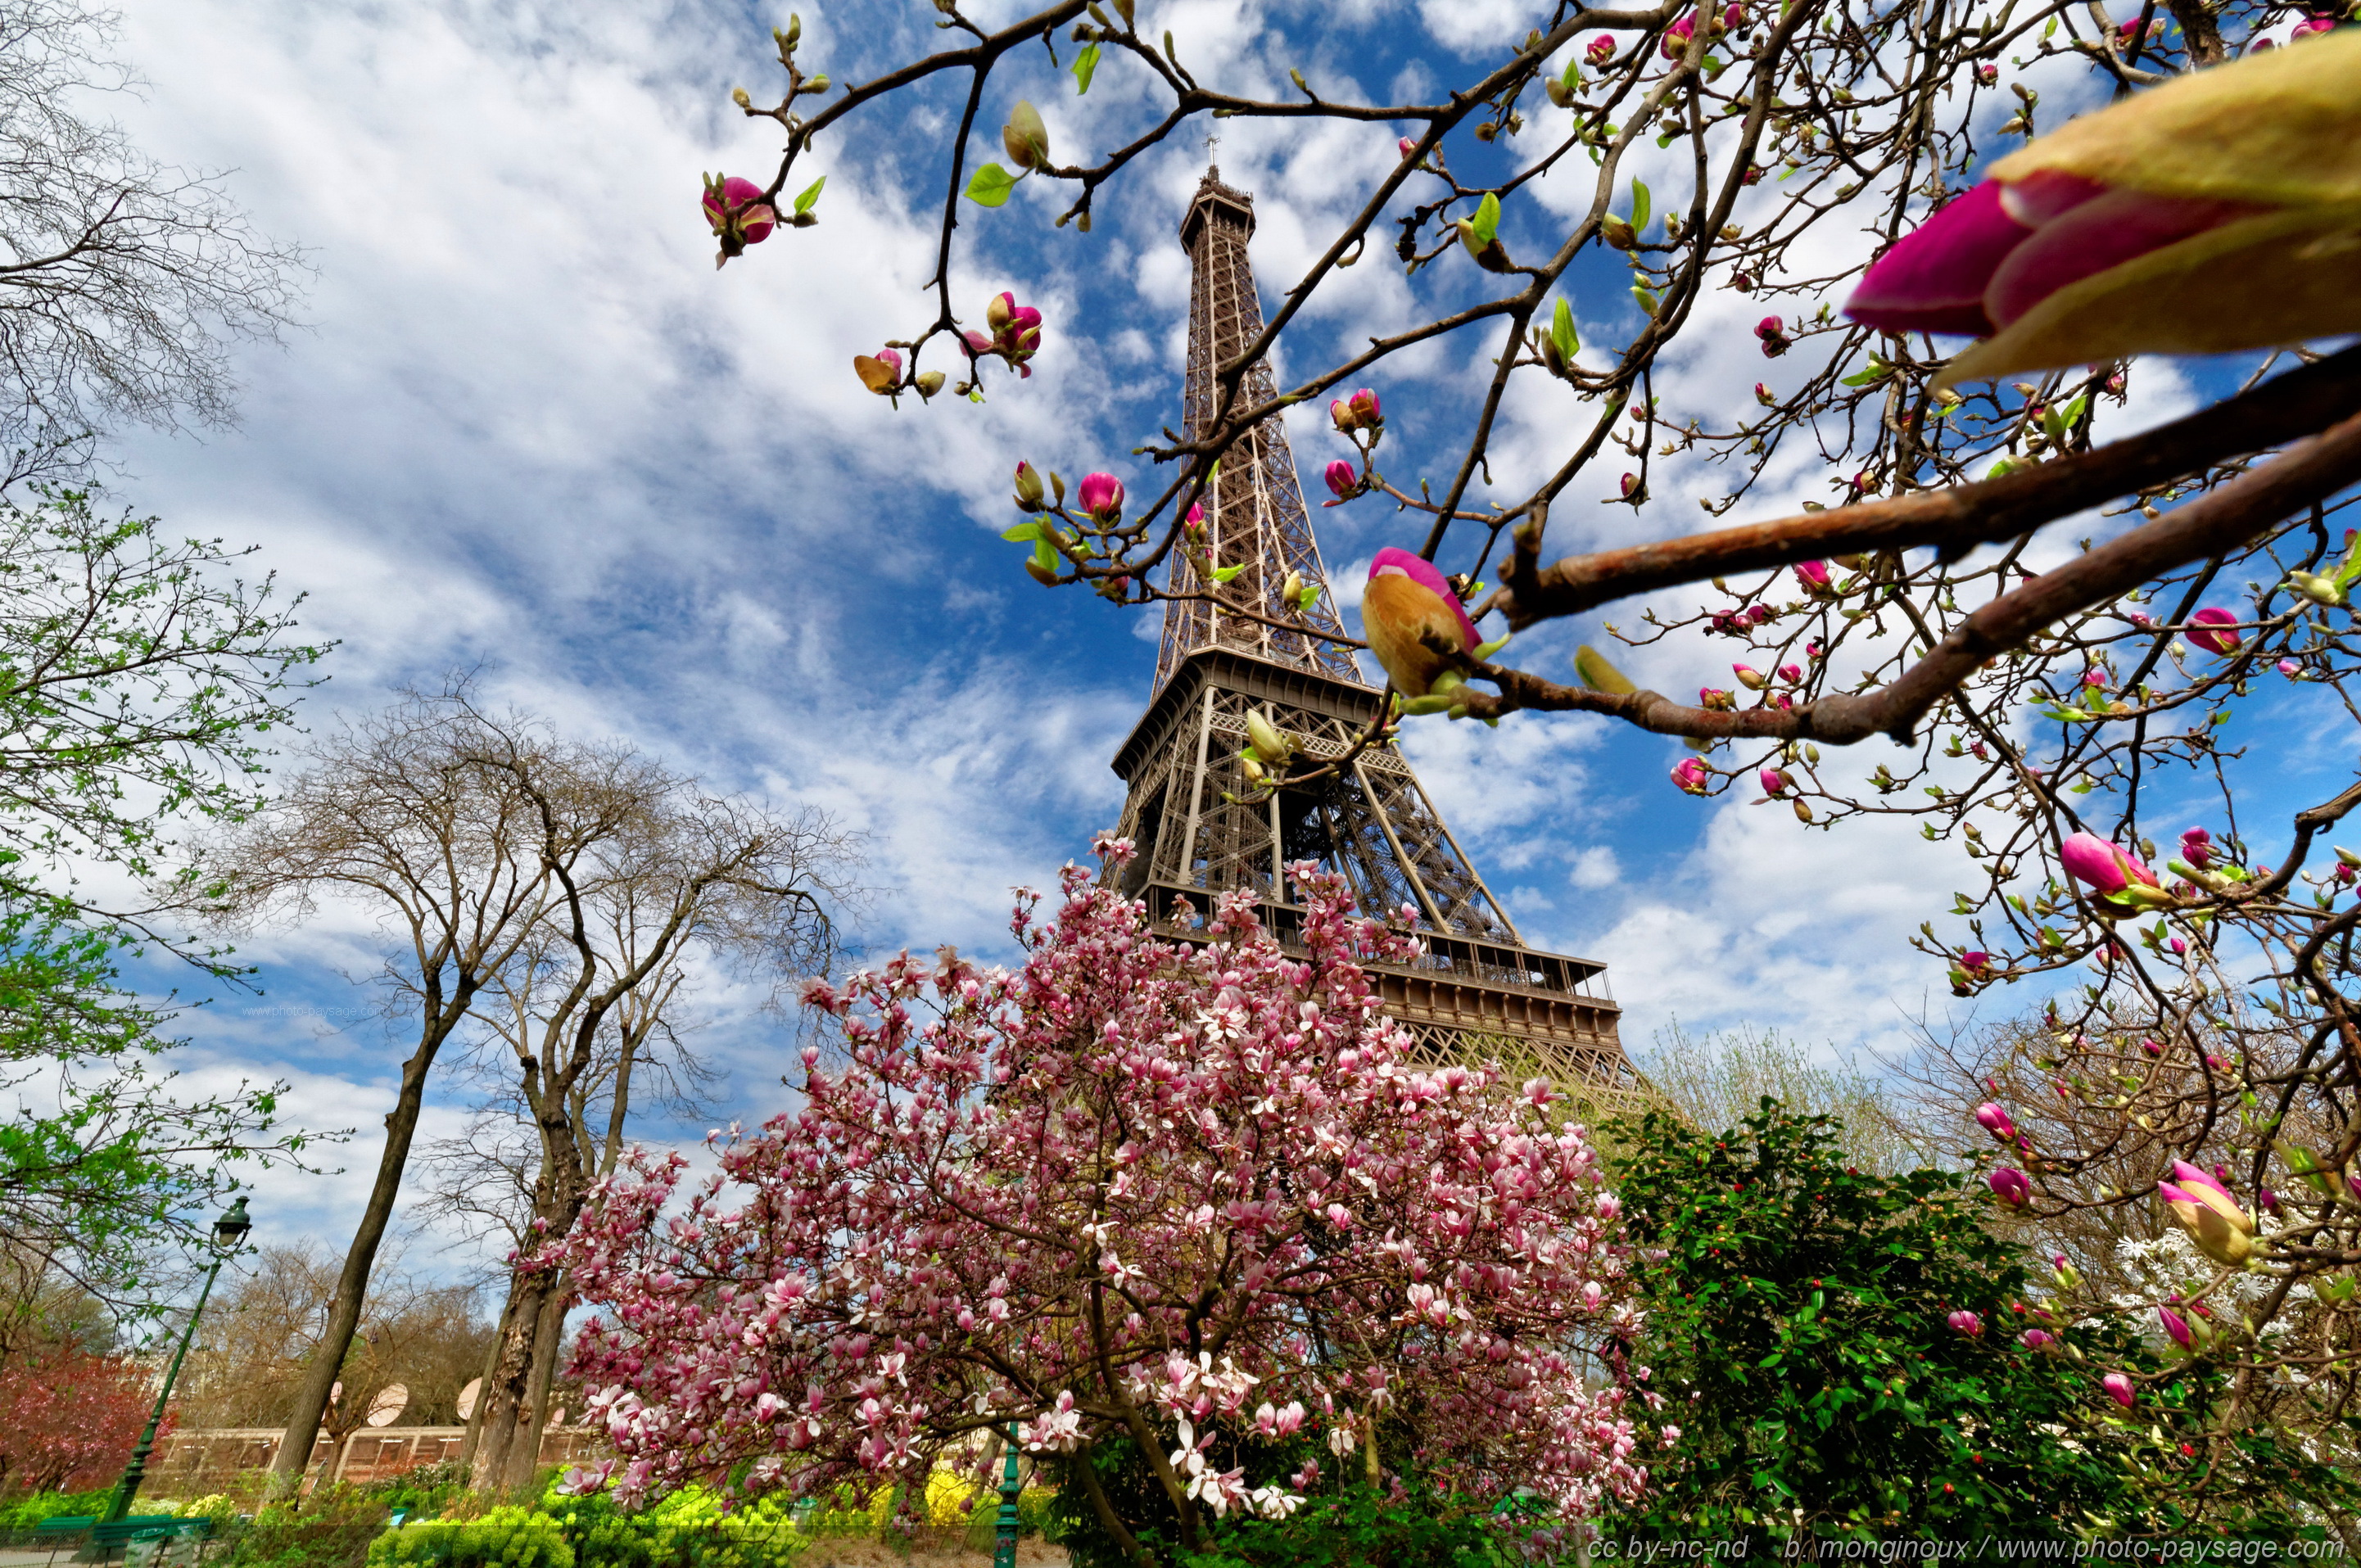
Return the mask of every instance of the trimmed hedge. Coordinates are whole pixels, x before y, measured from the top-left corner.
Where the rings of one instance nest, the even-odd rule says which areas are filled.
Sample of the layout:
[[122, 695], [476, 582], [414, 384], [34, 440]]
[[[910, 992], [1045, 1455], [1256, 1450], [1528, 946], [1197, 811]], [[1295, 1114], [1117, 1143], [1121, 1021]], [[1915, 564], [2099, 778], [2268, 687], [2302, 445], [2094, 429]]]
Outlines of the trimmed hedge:
[[380, 1533], [369, 1545], [366, 1560], [370, 1568], [575, 1568], [576, 1555], [560, 1521], [533, 1508], [503, 1506], [471, 1520], [423, 1522]]

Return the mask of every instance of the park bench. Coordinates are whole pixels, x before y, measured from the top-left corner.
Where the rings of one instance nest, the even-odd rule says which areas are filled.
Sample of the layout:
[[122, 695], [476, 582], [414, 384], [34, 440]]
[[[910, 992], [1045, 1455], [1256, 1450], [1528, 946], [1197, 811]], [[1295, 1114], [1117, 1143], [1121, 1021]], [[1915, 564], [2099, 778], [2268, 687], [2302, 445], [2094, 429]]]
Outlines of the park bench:
[[118, 1520], [89, 1522], [89, 1558], [104, 1563], [136, 1541], [162, 1541], [179, 1538], [201, 1541], [210, 1539], [214, 1530], [214, 1520], [209, 1516], [181, 1517], [170, 1515], [130, 1516]]
[[57, 1516], [37, 1522], [32, 1530], [36, 1550], [47, 1550], [52, 1563], [58, 1552], [72, 1543], [69, 1539], [85, 1534], [97, 1523], [95, 1516]]

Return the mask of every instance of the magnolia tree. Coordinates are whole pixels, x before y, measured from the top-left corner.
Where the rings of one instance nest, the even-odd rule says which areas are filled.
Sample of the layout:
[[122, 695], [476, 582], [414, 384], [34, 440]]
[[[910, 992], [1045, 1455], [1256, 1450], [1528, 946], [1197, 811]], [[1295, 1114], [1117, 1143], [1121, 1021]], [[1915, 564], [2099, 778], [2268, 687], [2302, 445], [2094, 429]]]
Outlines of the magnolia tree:
[[[1897, 816], [1963, 856], [1964, 886], [1931, 887], [1918, 944], [1961, 997], [2031, 981], [2050, 1008], [2005, 1056], [1977, 1064], [1993, 1102], [2045, 1102], [1994, 1163], [2000, 1199], [2027, 1219], [2136, 1234], [2185, 1224], [2213, 1267], [2148, 1328], [2246, 1365], [2234, 1395], [2339, 1411], [2353, 1392], [2361, 1229], [2353, 853], [2332, 850], [2334, 826], [2361, 797], [2349, 745], [2358, 644], [2347, 595], [2361, 576], [2342, 495], [2361, 475], [2361, 349], [2323, 355], [2302, 345], [2361, 329], [2353, 274], [2361, 213], [2361, 33], [2331, 10], [2269, 0], [1896, 5], [1863, 0], [1533, 8], [1487, 57], [1419, 102], [1364, 102], [1349, 82], [1264, 87], [1257, 56], [1166, 29], [1126, 0], [1071, 0], [994, 31], [940, 0], [942, 48], [830, 94], [793, 25], [776, 38], [785, 96], [736, 102], [785, 147], [768, 180], [709, 181], [705, 203], [725, 261], [790, 226], [826, 243], [809, 159], [829, 134], [914, 168], [911, 101], [950, 82], [963, 106], [936, 155], [943, 216], [927, 318], [855, 367], [880, 395], [979, 395], [995, 359], [1026, 373], [1050, 323], [1016, 296], [956, 293], [957, 238], [1025, 180], [1057, 188], [1077, 229], [1151, 150], [1210, 118], [1334, 123], [1400, 145], [1245, 353], [1220, 367], [1208, 416], [1136, 448], [1170, 476], [1142, 506], [1096, 472], [1076, 488], [1016, 468], [1033, 576], [1135, 606], [1180, 597], [1317, 637], [1299, 618], [1321, 589], [1215, 565], [1198, 500], [1224, 450], [1280, 408], [1322, 401], [1352, 453], [1327, 470], [1336, 503], [1391, 504], [1403, 524], [1362, 602], [1367, 638], [1410, 715], [1588, 710], [1687, 742], [1671, 783], [1698, 797], [1737, 791], [1785, 801], [1807, 832]], [[1687, 699], [1641, 689], [1587, 646], [1567, 682], [1518, 664], [1479, 621], [1522, 629], [1648, 593], [1636, 625], [1604, 636], [1725, 675]], [[1406, 488], [1378, 466], [1389, 364], [1454, 340], [1488, 374], [1424, 436], [1454, 455], [1447, 481]], [[1707, 532], [1584, 555], [1552, 551], [1553, 507], [1645, 505], [1658, 478], [1706, 477]], [[1420, 315], [1335, 360], [1305, 346], [1304, 312], [1390, 248]], [[1720, 290], [1760, 301], [1753, 412], [1733, 422], [1664, 396], [1732, 313]], [[2107, 444], [2092, 433], [2142, 383], [2146, 352], [2235, 356], [2198, 364], [2213, 406]], [[1539, 482], [1488, 505], [1476, 501], [1510, 398], [1557, 400]], [[1251, 755], [1270, 786], [1303, 786], [1341, 763], [1274, 736]], [[1827, 501], [1779, 518], [1756, 497], [1816, 465], [1836, 477]], [[1245, 370], [1286, 342], [1295, 381], [1259, 400]], [[1104, 151], [1055, 148], [1036, 97], [1075, 93], [1055, 117]], [[2033, 79], [2102, 109], [2054, 128]], [[2122, 1310], [2070, 1262], [2059, 1293], [2092, 1311]], [[1439, 55], [1401, 82], [1449, 76]], [[2301, 1333], [2261, 1332], [2301, 1310]]]
[[[1019, 970], [980, 970], [947, 949], [934, 967], [903, 957], [805, 1000], [840, 1023], [851, 1064], [833, 1074], [806, 1047], [803, 1109], [717, 1140], [719, 1171], [667, 1216], [685, 1162], [642, 1154], [600, 1186], [573, 1234], [544, 1260], [567, 1263], [598, 1315], [582, 1329], [575, 1364], [619, 1456], [575, 1484], [612, 1483], [623, 1500], [724, 1472], [752, 1491], [810, 1492], [843, 1478], [922, 1482], [938, 1464], [989, 1468], [988, 1435], [1010, 1431], [1033, 1453], [1067, 1456], [1104, 1529], [1144, 1563], [1151, 1555], [1097, 1481], [1092, 1452], [1115, 1440], [1137, 1444], [1195, 1551], [1210, 1520], [1236, 1508], [1281, 1518], [1323, 1483], [1380, 1478], [1379, 1453], [1411, 1452], [1420, 1475], [1473, 1499], [1536, 1494], [1570, 1519], [1644, 1485], [1633, 1398], [1654, 1406], [1624, 1347], [1638, 1324], [1613, 1224], [1618, 1210], [1582, 1128], [1552, 1116], [1553, 1091], [1467, 1066], [1414, 1067], [1406, 1033], [1382, 1015], [1361, 962], [1409, 960], [1414, 948], [1378, 920], [1353, 918], [1342, 882], [1301, 864], [1301, 957], [1282, 948], [1243, 898], [1224, 903], [1197, 947], [1152, 940], [1142, 910], [1070, 867], [1055, 922], [1038, 929], [1020, 904], [1014, 928], [1030, 953]], [[1248, 1451], [1310, 1438], [1325, 1445], [1284, 1482], [1248, 1486]], [[1133, 850], [1113, 839], [1101, 851], [1118, 867]]]

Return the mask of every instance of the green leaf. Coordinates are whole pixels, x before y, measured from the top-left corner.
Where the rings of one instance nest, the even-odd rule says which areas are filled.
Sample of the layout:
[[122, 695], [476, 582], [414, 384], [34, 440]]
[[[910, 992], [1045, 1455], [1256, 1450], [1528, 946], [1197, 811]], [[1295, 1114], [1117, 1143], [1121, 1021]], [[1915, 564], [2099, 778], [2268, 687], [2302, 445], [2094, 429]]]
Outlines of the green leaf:
[[1226, 584], [1241, 574], [1245, 568], [1244, 563], [1224, 567], [1215, 568], [1211, 575], [1212, 580], [1218, 584]]
[[1628, 695], [1637, 690], [1636, 686], [1609, 662], [1587, 644], [1577, 647], [1575, 661], [1576, 678], [1587, 687], [1612, 695]]
[[1580, 343], [1569, 301], [1560, 297], [1556, 304], [1550, 331], [1552, 339], [1563, 358], [1571, 362], [1580, 348]]
[[1078, 95], [1086, 94], [1101, 56], [1099, 43], [1092, 42], [1082, 50], [1070, 69], [1078, 80]]
[[1470, 222], [1471, 230], [1481, 244], [1488, 245], [1496, 238], [1501, 209], [1496, 193], [1487, 192]]
[[826, 182], [827, 176], [823, 175], [796, 198], [793, 207], [794, 214], [801, 214], [809, 211], [817, 202]]
[[1040, 535], [1040, 524], [1035, 521], [1025, 521], [1005, 531], [1001, 536], [1005, 541], [1023, 543], [1037, 540]]
[[1652, 221], [1652, 200], [1649, 188], [1635, 177], [1632, 182], [1632, 212], [1631, 222], [1634, 231], [1644, 234]]
[[979, 204], [995, 208], [1004, 205], [1018, 179], [995, 162], [983, 164], [970, 180], [965, 194]]
[[1035, 543], [1034, 560], [1045, 569], [1055, 570], [1060, 562], [1060, 557], [1046, 537], [1037, 537]]

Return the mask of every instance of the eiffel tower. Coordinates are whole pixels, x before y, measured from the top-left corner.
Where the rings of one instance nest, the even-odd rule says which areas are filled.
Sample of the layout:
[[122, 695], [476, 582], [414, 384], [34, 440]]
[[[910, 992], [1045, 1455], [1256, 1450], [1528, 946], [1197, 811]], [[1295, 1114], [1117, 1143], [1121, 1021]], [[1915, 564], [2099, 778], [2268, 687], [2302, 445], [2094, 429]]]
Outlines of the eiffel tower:
[[[1425, 953], [1415, 964], [1372, 970], [1388, 1014], [1408, 1026], [1428, 1060], [1498, 1060], [1512, 1070], [1545, 1077], [1603, 1107], [1644, 1091], [1620, 1045], [1616, 1005], [1598, 962], [1531, 949], [1455, 839], [1411, 767], [1391, 743], [1362, 752], [1341, 774], [1311, 788], [1256, 795], [1241, 771], [1247, 711], [1259, 707], [1312, 759], [1340, 758], [1381, 710], [1382, 693], [1363, 679], [1329, 594], [1299, 616], [1280, 607], [1278, 589], [1290, 572], [1324, 588], [1325, 576], [1280, 418], [1275, 413], [1230, 446], [1205, 500], [1206, 552], [1213, 568], [1239, 568], [1213, 596], [1303, 630], [1222, 613], [1202, 598], [1168, 602], [1151, 702], [1112, 763], [1129, 791], [1119, 829], [1139, 850], [1124, 875], [1123, 891], [1145, 901], [1160, 934], [1187, 938], [1176, 907], [1185, 897], [1201, 921], [1221, 893], [1252, 889], [1283, 942], [1300, 925], [1282, 867], [1309, 859], [1344, 874], [1362, 911], [1389, 917], [1406, 905], [1417, 910]], [[1217, 367], [1241, 355], [1265, 325], [1246, 253], [1255, 221], [1251, 196], [1222, 183], [1214, 168], [1202, 179], [1180, 233], [1194, 267], [1183, 415], [1191, 438], [1213, 421]], [[1239, 396], [1250, 406], [1274, 397], [1270, 370], [1259, 361], [1247, 370]], [[1174, 592], [1204, 592], [1194, 566], [1176, 553], [1170, 581]]]

